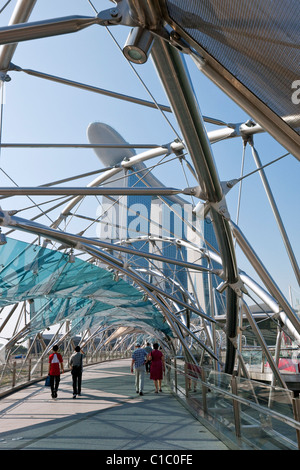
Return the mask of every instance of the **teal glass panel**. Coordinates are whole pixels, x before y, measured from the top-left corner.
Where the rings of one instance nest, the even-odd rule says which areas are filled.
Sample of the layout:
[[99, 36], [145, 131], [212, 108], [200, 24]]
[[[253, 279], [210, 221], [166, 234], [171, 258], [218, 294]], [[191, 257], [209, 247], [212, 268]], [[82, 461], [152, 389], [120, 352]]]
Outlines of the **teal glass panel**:
[[98, 327], [102, 325], [131, 326], [139, 327], [148, 331], [158, 330], [168, 335], [173, 336], [171, 331], [163, 316], [152, 304], [149, 300], [143, 300], [143, 294], [131, 285], [122, 279], [115, 281], [113, 274], [109, 271], [77, 258], [74, 263], [69, 263], [69, 256], [64, 253], [39, 246], [8, 238], [7, 244], [0, 247], [0, 307], [26, 300], [33, 300], [31, 307], [30, 333], [33, 334], [53, 325], [67, 320], [71, 321], [72, 329], [80, 330], [89, 327]]

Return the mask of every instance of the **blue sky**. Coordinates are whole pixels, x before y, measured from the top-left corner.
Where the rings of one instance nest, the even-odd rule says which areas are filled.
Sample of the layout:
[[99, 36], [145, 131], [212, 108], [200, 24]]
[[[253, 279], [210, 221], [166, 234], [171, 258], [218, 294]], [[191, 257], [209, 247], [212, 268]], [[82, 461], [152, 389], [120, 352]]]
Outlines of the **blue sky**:
[[[86, 131], [90, 122], [101, 121], [113, 126], [129, 143], [144, 144], [164, 144], [175, 139], [174, 132], [162, 115], [157, 111], [67, 86], [32, 77], [22, 72], [10, 72], [11, 81], [6, 84], [1, 138], [3, 143], [87, 143]], [[27, 68], [149, 100], [151, 99], [105, 28], [95, 25], [77, 33], [20, 43], [13, 58], [13, 63], [23, 68]], [[241, 201], [240, 227], [287, 298], [291, 285], [295, 298], [300, 298], [300, 292], [260, 180], [256, 174], [244, 180]], [[33, 186], [77, 174], [94, 170], [101, 166], [93, 150], [72, 149], [2, 149], [0, 157], [1, 168], [20, 186]], [[291, 155], [265, 169], [268, 178], [297, 258], [300, 254], [299, 245], [300, 222], [299, 213], [299, 162]], [[251, 117], [243, 111], [197, 70], [193, 62], [188, 57], [186, 59], [202, 113], [228, 122], [243, 122]], [[221, 181], [240, 177], [242, 145], [240, 138], [212, 145], [212, 149]], [[94, 11], [87, 0], [51, 0], [51, 2], [38, 1], [31, 16], [31, 21], [70, 15], [94, 16]], [[168, 104], [150, 59], [146, 64], [134, 66], [158, 103]], [[264, 164], [287, 152], [274, 139], [265, 134], [255, 136], [255, 145]], [[166, 172], [158, 170], [156, 174], [166, 185], [180, 188], [187, 187], [182, 174], [175, 170]], [[228, 207], [234, 221], [236, 216], [238, 189], [237, 185], [227, 196]], [[110, 28], [122, 48], [125, 43], [130, 28], [119, 26]], [[18, 198], [2, 202], [2, 209], [15, 209], [31, 202]], [[6, 26], [17, 1], [12, 1], [0, 16], [1, 26]], [[249, 147], [246, 152], [244, 174], [251, 172], [255, 167]], [[113, 7], [109, 0], [94, 0], [93, 3], [98, 11]], [[251, 275], [255, 276], [238, 250], [238, 265]], [[1, 186], [13, 186], [10, 180], [1, 172], [0, 176]], [[87, 178], [79, 184], [87, 184], [91, 178]], [[208, 125], [207, 130], [214, 130], [216, 126]], [[31, 214], [27, 212], [20, 216], [27, 217]], [[176, 122], [168, 116], [175, 127]], [[14, 234], [22, 238], [24, 234]]]

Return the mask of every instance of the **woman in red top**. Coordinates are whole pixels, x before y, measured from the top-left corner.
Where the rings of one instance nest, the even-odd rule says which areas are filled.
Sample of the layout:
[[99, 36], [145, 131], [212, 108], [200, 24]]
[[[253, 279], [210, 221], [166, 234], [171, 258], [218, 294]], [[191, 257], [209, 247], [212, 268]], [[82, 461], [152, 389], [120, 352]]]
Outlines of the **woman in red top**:
[[57, 398], [57, 392], [60, 380], [60, 373], [64, 373], [63, 360], [61, 354], [57, 353], [58, 349], [58, 347], [56, 344], [53, 348], [53, 352], [49, 357], [49, 364], [48, 373], [50, 377], [50, 382], [51, 392], [52, 398]]
[[161, 385], [161, 381], [163, 377], [163, 373], [165, 370], [164, 356], [160, 350], [158, 350], [158, 344], [156, 343], [152, 345], [154, 349], [151, 352], [148, 357], [148, 360], [151, 360], [150, 373], [150, 379], [154, 380], [155, 388], [155, 393], [158, 393], [158, 391], [162, 392]]

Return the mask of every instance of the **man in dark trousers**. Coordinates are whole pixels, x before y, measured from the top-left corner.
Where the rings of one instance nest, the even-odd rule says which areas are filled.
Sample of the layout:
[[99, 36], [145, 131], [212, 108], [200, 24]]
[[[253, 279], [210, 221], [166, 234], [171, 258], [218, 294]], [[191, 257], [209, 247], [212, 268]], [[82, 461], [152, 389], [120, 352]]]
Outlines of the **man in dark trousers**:
[[151, 360], [148, 359], [149, 355], [152, 350], [152, 349], [149, 342], [147, 342], [147, 344], [145, 348], [143, 348], [147, 353], [148, 354], [147, 359], [145, 365], [146, 370], [147, 374], [151, 371], [150, 370]]
[[58, 350], [58, 346], [56, 345], [54, 346], [53, 347], [53, 351], [51, 355], [50, 353], [49, 360], [49, 364], [48, 373], [50, 376], [50, 380], [51, 394], [52, 398], [57, 398], [57, 393], [60, 380], [60, 373], [64, 373], [63, 360], [61, 354], [57, 352]]
[[73, 354], [70, 359], [70, 364], [72, 368], [71, 372], [73, 381], [73, 398], [75, 399], [77, 395], [81, 395], [82, 372], [83, 368], [83, 355], [79, 346], [75, 346], [75, 351]]

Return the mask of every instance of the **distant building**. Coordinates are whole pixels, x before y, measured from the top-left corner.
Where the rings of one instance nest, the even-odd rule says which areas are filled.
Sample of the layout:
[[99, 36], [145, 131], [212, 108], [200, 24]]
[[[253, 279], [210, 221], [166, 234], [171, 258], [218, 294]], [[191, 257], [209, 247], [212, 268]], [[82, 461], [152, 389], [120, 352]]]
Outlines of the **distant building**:
[[[127, 196], [103, 197], [97, 216], [101, 218], [100, 228], [97, 234], [99, 238], [114, 243], [129, 243], [137, 249], [146, 253], [156, 252], [164, 257], [200, 264], [206, 267], [207, 263], [206, 258], [200, 259], [200, 253], [174, 243], [174, 239], [185, 240], [194, 244], [201, 249], [204, 245], [204, 240], [208, 241], [211, 246], [217, 248], [217, 244], [212, 224], [209, 218], [205, 220], [196, 219], [189, 201], [177, 196], [152, 196], [131, 195]], [[159, 267], [157, 260], [153, 264], [148, 258], [134, 257], [128, 253], [127, 257], [146, 278], [151, 283], [157, 282], [161, 288], [172, 294], [175, 286], [171, 283], [179, 284], [194, 297], [197, 296], [204, 311], [209, 314], [210, 308], [208, 281], [208, 275], [197, 272], [188, 275], [185, 270], [173, 264], [162, 262]], [[150, 173], [143, 163], [140, 163], [130, 170], [123, 170], [117, 177], [105, 182], [106, 186], [129, 187], [133, 188], [144, 187], [163, 187], [162, 183]], [[110, 143], [113, 135], [117, 143], [124, 141], [112, 128], [101, 123], [92, 123], [88, 129], [88, 136], [91, 143], [104, 143], [106, 136]], [[111, 154], [97, 149], [96, 153], [104, 166], [119, 164], [124, 159], [124, 154]], [[216, 301], [216, 313], [222, 313], [222, 303], [218, 297]], [[134, 155], [134, 151], [126, 149], [128, 159]], [[156, 268], [160, 268], [161, 273], [165, 276], [165, 282], [160, 276]], [[213, 287], [219, 284], [220, 280], [213, 279]], [[109, 136], [104, 135], [107, 131]]]

